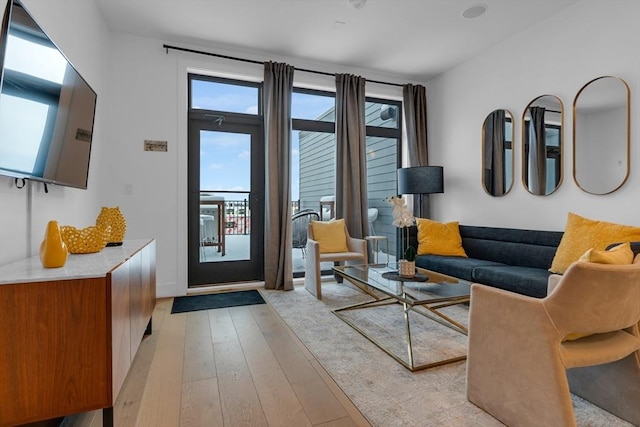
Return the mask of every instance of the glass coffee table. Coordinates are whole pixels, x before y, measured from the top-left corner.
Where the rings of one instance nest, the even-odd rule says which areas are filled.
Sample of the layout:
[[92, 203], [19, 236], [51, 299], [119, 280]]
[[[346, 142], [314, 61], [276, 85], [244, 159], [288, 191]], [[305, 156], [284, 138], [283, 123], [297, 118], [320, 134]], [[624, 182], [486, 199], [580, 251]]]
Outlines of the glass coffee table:
[[[441, 312], [443, 308], [459, 304], [468, 303], [470, 299], [470, 282], [423, 269], [417, 268], [416, 278], [402, 278], [397, 276], [397, 264], [381, 265], [345, 265], [333, 267], [333, 271], [373, 298], [373, 300], [333, 310], [336, 315], [369, 340], [412, 372], [459, 361], [466, 360], [466, 349], [464, 354], [419, 364], [415, 362], [410, 313], [416, 313], [466, 336], [468, 331], [464, 325]], [[363, 327], [362, 322], [358, 323], [346, 314], [351, 311], [385, 306], [392, 304], [401, 304], [404, 318], [404, 326], [406, 357], [392, 349]]]

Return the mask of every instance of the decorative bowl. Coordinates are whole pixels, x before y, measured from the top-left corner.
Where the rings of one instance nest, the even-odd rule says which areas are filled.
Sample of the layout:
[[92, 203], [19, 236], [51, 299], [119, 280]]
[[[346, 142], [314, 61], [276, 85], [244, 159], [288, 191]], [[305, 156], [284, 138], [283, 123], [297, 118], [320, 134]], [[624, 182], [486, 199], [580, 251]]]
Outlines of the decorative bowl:
[[66, 245], [69, 253], [76, 254], [82, 254], [99, 252], [106, 246], [110, 233], [110, 229], [100, 226], [90, 226], [82, 229], [78, 229], [72, 226], [62, 226], [60, 229], [62, 239]]

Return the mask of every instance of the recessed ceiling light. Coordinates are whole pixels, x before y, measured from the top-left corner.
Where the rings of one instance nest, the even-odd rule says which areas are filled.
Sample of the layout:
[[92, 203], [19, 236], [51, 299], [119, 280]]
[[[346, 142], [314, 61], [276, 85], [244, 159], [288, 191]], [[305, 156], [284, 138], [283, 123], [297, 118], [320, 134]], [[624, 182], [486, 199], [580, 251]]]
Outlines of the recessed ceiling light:
[[349, 3], [353, 8], [358, 9], [362, 9], [365, 5], [367, 0], [348, 0]]
[[332, 27], [332, 28], [337, 29], [342, 29], [346, 26], [346, 22], [336, 20], [336, 21], [333, 22]]
[[487, 5], [480, 4], [476, 5], [475, 5], [468, 8], [462, 12], [461, 16], [466, 19], [474, 19], [479, 17], [484, 14], [488, 9]]

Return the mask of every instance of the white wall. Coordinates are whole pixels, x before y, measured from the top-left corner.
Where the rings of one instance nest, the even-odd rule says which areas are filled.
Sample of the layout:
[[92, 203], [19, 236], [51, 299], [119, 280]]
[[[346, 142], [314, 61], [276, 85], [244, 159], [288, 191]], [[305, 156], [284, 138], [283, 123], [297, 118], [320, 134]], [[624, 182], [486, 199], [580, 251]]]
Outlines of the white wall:
[[[458, 220], [463, 224], [540, 229], [563, 230], [568, 211], [592, 218], [640, 226], [640, 130], [637, 110], [640, 99], [640, 3], [636, 0], [581, 0], [560, 13], [428, 82], [427, 86], [430, 156], [430, 163], [444, 165], [445, 193], [432, 196], [434, 218], [441, 220]], [[610, 195], [596, 196], [582, 192], [574, 182], [572, 175], [572, 105], [575, 96], [582, 86], [594, 78], [603, 75], [619, 76], [629, 84], [631, 92], [631, 170], [628, 181], [621, 189]], [[524, 107], [537, 96], [545, 94], [556, 95], [564, 102], [564, 181], [556, 192], [547, 197], [533, 196], [527, 192], [521, 182], [521, 121]], [[481, 130], [484, 119], [493, 109], [507, 108], [515, 116], [516, 176], [513, 188], [505, 197], [492, 198], [481, 189]]]
[[[101, 200], [98, 188], [101, 165], [99, 161], [104, 142], [105, 119], [104, 106], [106, 101], [104, 81], [105, 60], [104, 53], [108, 51], [108, 30], [94, 2], [55, 0], [42, 1], [34, 0], [22, 0], [25, 6], [40, 25], [97, 93], [97, 106], [90, 171], [87, 191], [53, 185], [49, 185], [49, 193], [45, 194], [43, 184], [33, 183], [22, 189], [17, 189], [12, 178], [0, 177], [0, 266], [36, 254], [43, 238], [47, 222], [56, 219], [62, 225], [67, 224], [82, 227], [93, 224], [98, 213]], [[6, 2], [0, 2], [3, 12]]]

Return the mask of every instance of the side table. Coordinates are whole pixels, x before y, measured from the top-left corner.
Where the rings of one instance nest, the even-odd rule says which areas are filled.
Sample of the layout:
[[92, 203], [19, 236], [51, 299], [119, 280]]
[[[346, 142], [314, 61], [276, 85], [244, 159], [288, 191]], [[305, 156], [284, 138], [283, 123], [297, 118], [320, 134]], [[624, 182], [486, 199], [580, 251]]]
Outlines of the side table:
[[386, 242], [386, 262], [383, 264], [386, 265], [389, 263], [389, 242], [387, 236], [374, 235], [372, 236], [366, 236], [364, 239], [371, 243], [372, 250], [374, 259], [374, 264], [379, 265], [379, 249], [381, 240]]

